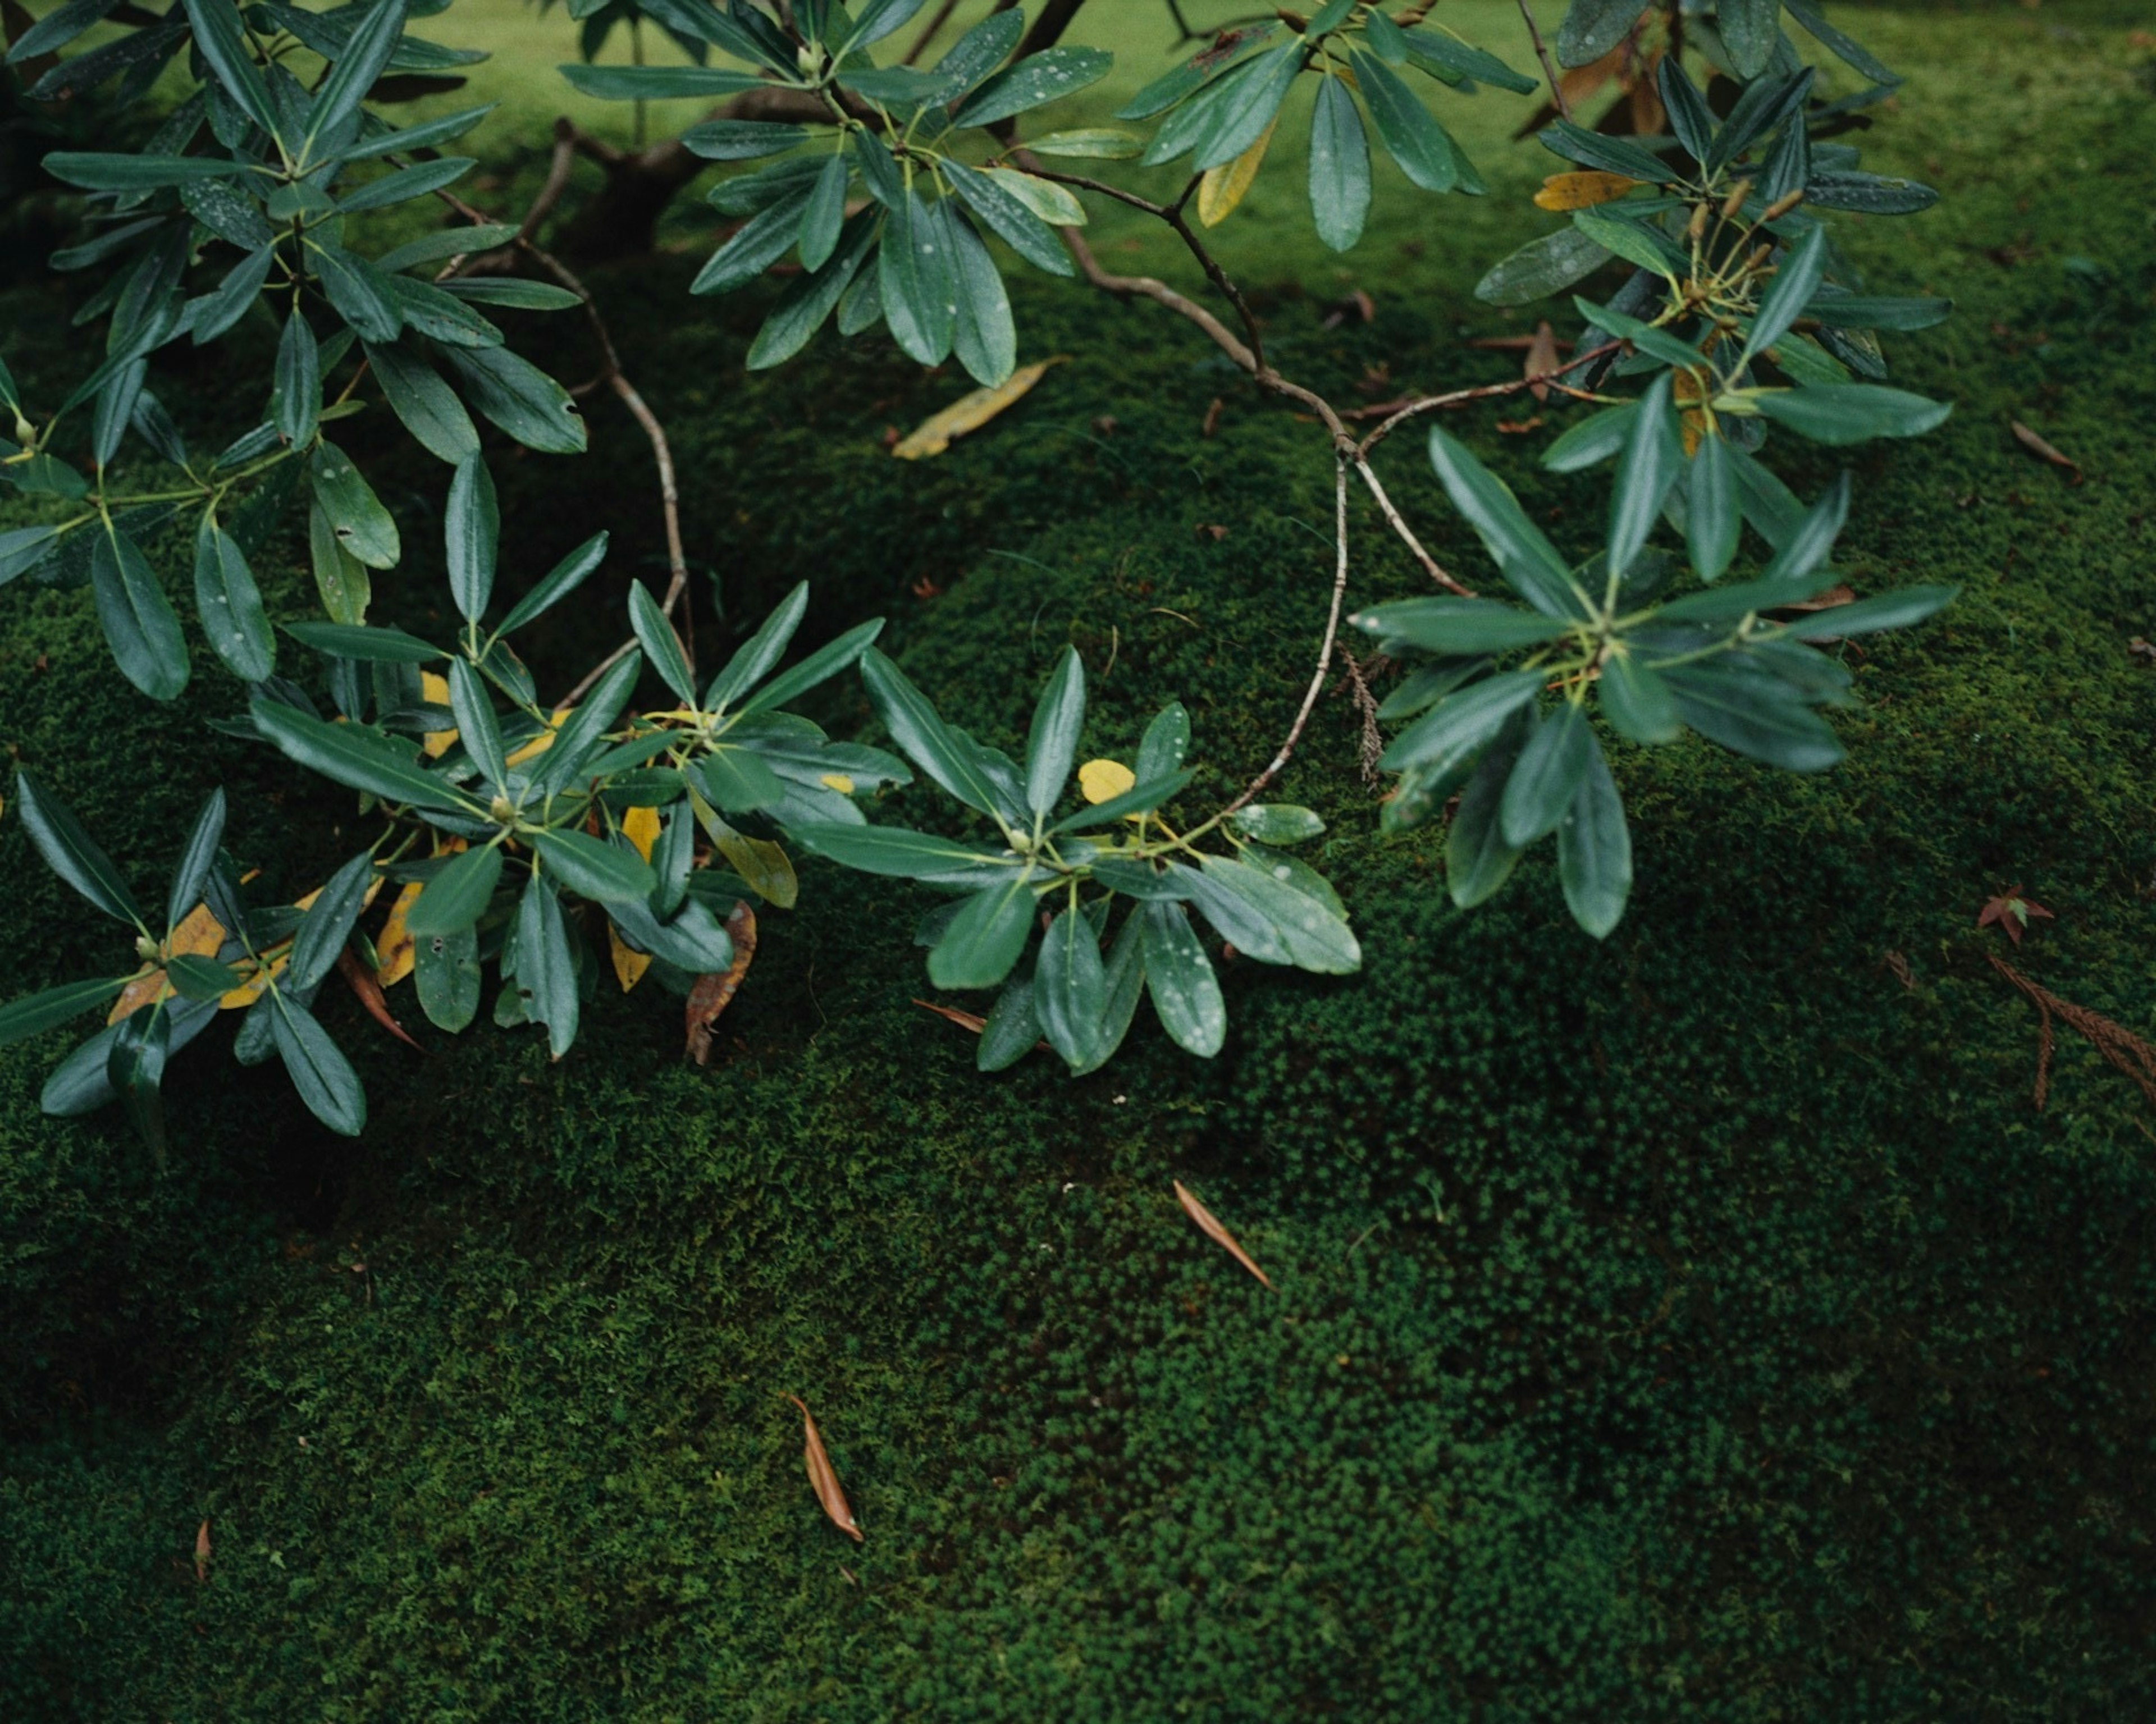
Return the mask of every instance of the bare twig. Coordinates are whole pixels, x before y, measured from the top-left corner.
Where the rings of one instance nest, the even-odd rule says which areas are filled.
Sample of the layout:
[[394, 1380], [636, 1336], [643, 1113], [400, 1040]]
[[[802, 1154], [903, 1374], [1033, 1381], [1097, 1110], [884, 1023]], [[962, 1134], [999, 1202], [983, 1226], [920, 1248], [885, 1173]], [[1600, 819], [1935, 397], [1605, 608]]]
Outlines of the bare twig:
[[901, 63], [906, 65], [915, 65], [955, 11], [959, 0], [942, 0], [941, 3], [919, 33]]
[[1433, 581], [1461, 597], [1473, 597], [1473, 592], [1446, 572], [1421, 544], [1390, 500], [1367, 459], [1358, 453], [1354, 457], [1355, 465], [1389, 525], [1416, 557]]
[[1543, 37], [1528, 0], [1518, 0], [1521, 13], [1552, 92], [1553, 100], [1560, 115], [1568, 122], [1573, 117], [1563, 85], [1563, 80]]
[[1289, 762], [1322, 694], [1332, 663], [1344, 599], [1349, 566], [1347, 512], [1348, 457], [1336, 449], [1336, 565], [1327, 618], [1316, 669], [1290, 730], [1273, 759], [1214, 819], [1224, 819], [1250, 803], [1273, 781]]
[[1620, 351], [1624, 343], [1612, 341], [1577, 355], [1555, 370], [1530, 380], [1524, 377], [1423, 398], [1399, 405], [1356, 446], [1358, 454], [1364, 456], [1402, 423], [1427, 412], [1457, 407], [1478, 401], [1507, 397], [1531, 387], [1531, 382], [1549, 385], [1565, 373]]

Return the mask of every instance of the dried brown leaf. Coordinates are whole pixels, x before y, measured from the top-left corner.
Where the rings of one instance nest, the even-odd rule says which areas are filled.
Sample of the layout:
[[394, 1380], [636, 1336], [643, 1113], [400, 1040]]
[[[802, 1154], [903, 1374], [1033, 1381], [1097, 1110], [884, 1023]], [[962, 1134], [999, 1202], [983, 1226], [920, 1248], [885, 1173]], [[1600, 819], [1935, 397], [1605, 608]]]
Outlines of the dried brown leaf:
[[1529, 382], [1531, 393], [1537, 403], [1547, 403], [1549, 393], [1548, 384], [1543, 381], [1558, 369], [1559, 361], [1554, 331], [1550, 323], [1544, 320], [1537, 327], [1528, 350], [1523, 368], [1523, 376]]
[[1178, 1181], [1172, 1183], [1179, 1203], [1203, 1233], [1232, 1255], [1239, 1263], [1270, 1290], [1273, 1285], [1269, 1278], [1243, 1249], [1233, 1236], [1186, 1187]]
[[757, 935], [755, 915], [745, 900], [737, 900], [726, 925], [734, 947], [733, 961], [726, 971], [700, 976], [691, 988], [685, 1010], [687, 1055], [701, 1066], [708, 1064], [711, 1050], [713, 1026], [733, 998], [755, 954]]
[[209, 1519], [206, 1517], [200, 1522], [195, 1542], [194, 1564], [198, 1583], [206, 1582], [208, 1567], [212, 1555]]
[[417, 1050], [424, 1051], [388, 1009], [382, 988], [375, 972], [362, 963], [348, 947], [339, 952], [336, 966], [369, 1015], [400, 1040]]
[[803, 1414], [804, 1431], [804, 1457], [808, 1475], [820, 1506], [833, 1523], [858, 1542], [865, 1541], [834, 1469], [815, 1422], [804, 1402], [798, 1396], [788, 1397]]
[[2017, 420], [2010, 422], [2011, 433], [2023, 447], [2047, 463], [2070, 471], [2073, 475], [2072, 483], [2078, 485], [2084, 481], [2085, 475], [2079, 464], [2060, 450], [2032, 428]]
[[984, 1017], [922, 999], [914, 998], [912, 1003], [976, 1034], [983, 1034], [986, 1021]]

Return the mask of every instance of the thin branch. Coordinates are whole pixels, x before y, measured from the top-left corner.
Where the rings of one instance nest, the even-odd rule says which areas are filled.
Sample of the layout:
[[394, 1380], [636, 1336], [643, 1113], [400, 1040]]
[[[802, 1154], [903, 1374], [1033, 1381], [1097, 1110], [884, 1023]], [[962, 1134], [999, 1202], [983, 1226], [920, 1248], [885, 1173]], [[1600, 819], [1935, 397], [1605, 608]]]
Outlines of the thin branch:
[[916, 64], [932, 41], [950, 18], [959, 0], [942, 0], [941, 3], [916, 37], [901, 63], [909, 66]]
[[1333, 660], [1349, 567], [1347, 512], [1348, 457], [1336, 448], [1336, 566], [1327, 619], [1317, 667], [1288, 733], [1273, 759], [1226, 808], [1212, 818], [1215, 821], [1224, 819], [1258, 796], [1288, 764], [1322, 692]]
[[1358, 454], [1364, 457], [1401, 423], [1430, 411], [1455, 408], [1484, 399], [1494, 399], [1517, 393], [1538, 382], [1548, 385], [1565, 373], [1620, 351], [1625, 343], [1612, 341], [1577, 355], [1552, 372], [1539, 373], [1532, 379], [1524, 377], [1426, 397], [1400, 405], [1356, 446]]
[[1459, 596], [1473, 597], [1473, 591], [1446, 572], [1424, 548], [1395, 507], [1366, 459], [1358, 453], [1354, 457], [1355, 465], [1389, 526], [1414, 554], [1433, 581]]
[[531, 240], [566, 189], [573, 170], [578, 147], [578, 129], [565, 117], [557, 119], [554, 131], [554, 147], [547, 177], [520, 225], [516, 239], [520, 243]]
[[1528, 0], [1518, 0], [1519, 8], [1550, 87], [1553, 100], [1560, 115], [1568, 122], [1573, 117], [1561, 77], [1540, 31]]

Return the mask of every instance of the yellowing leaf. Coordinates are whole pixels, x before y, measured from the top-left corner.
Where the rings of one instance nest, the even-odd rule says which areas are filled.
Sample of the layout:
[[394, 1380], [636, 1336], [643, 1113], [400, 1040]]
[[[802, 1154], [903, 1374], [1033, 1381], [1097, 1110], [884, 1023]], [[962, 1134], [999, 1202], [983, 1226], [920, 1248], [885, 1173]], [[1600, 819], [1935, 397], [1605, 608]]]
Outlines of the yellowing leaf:
[[852, 794], [855, 788], [854, 780], [847, 775], [840, 773], [828, 773], [820, 776], [819, 782], [827, 788], [840, 794]]
[[395, 985], [411, 973], [416, 960], [416, 942], [406, 926], [408, 911], [423, 890], [424, 882], [413, 881], [402, 887], [375, 945], [377, 957], [377, 982], [383, 989]]
[[608, 926], [610, 957], [613, 968], [624, 993], [630, 991], [642, 977], [652, 961], [650, 955], [636, 952], [624, 942], [610, 921]]
[[116, 1000], [108, 1014], [107, 1025], [116, 1024], [146, 1006], [169, 995], [166, 972], [162, 967], [153, 967], [144, 971], [131, 980]]
[[259, 969], [239, 987], [219, 996], [218, 1007], [221, 1011], [243, 1009], [252, 1005], [267, 992], [270, 978], [281, 974], [290, 959], [289, 947], [272, 960], [264, 969]]
[[776, 842], [751, 838], [727, 829], [723, 834], [713, 833], [715, 846], [746, 883], [762, 899], [778, 908], [793, 909], [798, 899], [798, 880], [788, 854]]
[[[447, 706], [449, 703], [449, 684], [444, 674], [422, 670], [420, 677], [424, 702], [429, 705]], [[458, 731], [452, 729], [427, 733], [423, 736], [423, 751], [429, 757], [439, 757], [457, 741]]]
[[[176, 926], [165, 950], [167, 957], [184, 955], [215, 957], [225, 942], [225, 931], [204, 905], [198, 905]], [[116, 1001], [108, 1015], [108, 1024], [116, 1023], [140, 1008], [170, 994], [162, 967], [149, 969], [130, 982]]]
[[656, 808], [636, 807], [629, 809], [623, 818], [622, 829], [644, 861], [649, 862], [654, 844], [660, 833], [661, 823]]
[[547, 750], [554, 739], [554, 734], [573, 709], [566, 707], [555, 710], [549, 721], [549, 728], [522, 746], [507, 757], [506, 764], [512, 767], [521, 765]]
[[1550, 175], [1532, 200], [1538, 208], [1553, 212], [1567, 212], [1589, 208], [1622, 198], [1641, 182], [1611, 172], [1582, 171]]
[[923, 422], [895, 447], [892, 453], [900, 459], [916, 459], [942, 454], [952, 440], [979, 428], [1028, 393], [1050, 367], [1067, 356], [1060, 356], [1017, 369], [1004, 383], [995, 387], [975, 390]]
[[1216, 226], [1238, 207], [1257, 175], [1277, 123], [1276, 118], [1250, 147], [1230, 162], [1205, 170], [1202, 177], [1197, 198], [1197, 212], [1203, 226]]
[[1104, 758], [1088, 761], [1079, 768], [1079, 784], [1086, 803], [1096, 805], [1113, 799], [1136, 787], [1136, 776], [1131, 768], [1116, 761]]
[[1040, 219], [1052, 227], [1075, 227], [1087, 224], [1087, 213], [1074, 192], [1061, 185], [1010, 167], [993, 167], [982, 170], [993, 182], [1023, 204]]

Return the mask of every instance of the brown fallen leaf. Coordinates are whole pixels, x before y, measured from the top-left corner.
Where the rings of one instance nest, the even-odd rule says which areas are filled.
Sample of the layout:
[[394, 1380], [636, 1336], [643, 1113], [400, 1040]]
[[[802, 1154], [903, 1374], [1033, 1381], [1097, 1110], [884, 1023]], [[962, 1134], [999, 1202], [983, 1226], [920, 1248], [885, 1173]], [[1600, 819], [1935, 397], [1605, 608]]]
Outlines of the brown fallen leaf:
[[1173, 1190], [1181, 1205], [1203, 1233], [1228, 1252], [1255, 1278], [1270, 1290], [1273, 1285], [1269, 1278], [1240, 1246], [1239, 1243], [1186, 1187], [1178, 1181], [1173, 1182]]
[[422, 891], [424, 882], [414, 881], [402, 887], [375, 945], [377, 958], [376, 977], [384, 989], [397, 984], [412, 972], [416, 961], [416, 941], [406, 926], [409, 909]]
[[1559, 363], [1555, 333], [1550, 323], [1544, 320], [1539, 325], [1532, 340], [1524, 364], [1523, 375], [1530, 387], [1530, 392], [1538, 403], [1547, 403], [1550, 387], [1545, 380], [1558, 369]]
[[198, 1583], [206, 1581], [208, 1567], [212, 1553], [209, 1518], [204, 1518], [198, 1527], [194, 1550], [194, 1564], [196, 1575]]
[[2033, 429], [2016, 420], [2010, 423], [2012, 434], [2023, 447], [2047, 463], [2070, 471], [2073, 476], [2071, 483], [2077, 485], [2084, 482], [2085, 475], [2079, 464], [2060, 450]]
[[1197, 534], [1202, 538], [1208, 536], [1215, 542], [1224, 540], [1229, 531], [1228, 526], [1223, 524], [1213, 523], [1202, 523], [1196, 527]]
[[1845, 585], [1838, 584], [1811, 598], [1772, 608], [1768, 614], [1810, 613], [1846, 605], [1855, 602], [1856, 596], [1852, 589]]
[[800, 1397], [789, 1395], [788, 1398], [801, 1411], [804, 1427], [804, 1456], [808, 1475], [820, 1506], [833, 1523], [858, 1542], [865, 1542], [828, 1455], [814, 1418]]
[[976, 1034], [983, 1033], [986, 1022], [985, 1017], [916, 998], [912, 1003]]
[[2156, 662], [2156, 645], [2143, 637], [2137, 636], [2130, 639], [2127, 647], [2129, 655]]
[[1068, 357], [1059, 356], [1016, 369], [1000, 386], [976, 390], [924, 421], [910, 434], [891, 444], [891, 453], [899, 459], [916, 459], [942, 454], [952, 440], [980, 428], [1030, 392], [1050, 367]]
[[734, 947], [733, 961], [726, 971], [700, 976], [692, 988], [685, 1012], [688, 1056], [701, 1066], [708, 1064], [711, 1050], [713, 1025], [730, 1003], [750, 965], [756, 950], [757, 931], [754, 913], [746, 901], [737, 900], [726, 921], [726, 929]]
[[419, 1051], [425, 1052], [388, 1010], [382, 986], [375, 972], [363, 964], [347, 947], [337, 953], [336, 967], [370, 1016], [401, 1041]]
[[1200, 430], [1201, 438], [1210, 439], [1215, 434], [1225, 406], [1224, 398], [1217, 397], [1212, 398], [1204, 414]]
[[1529, 434], [1541, 427], [1545, 423], [1542, 415], [1535, 414], [1524, 420], [1497, 420], [1495, 428], [1502, 434], [1521, 435]]

